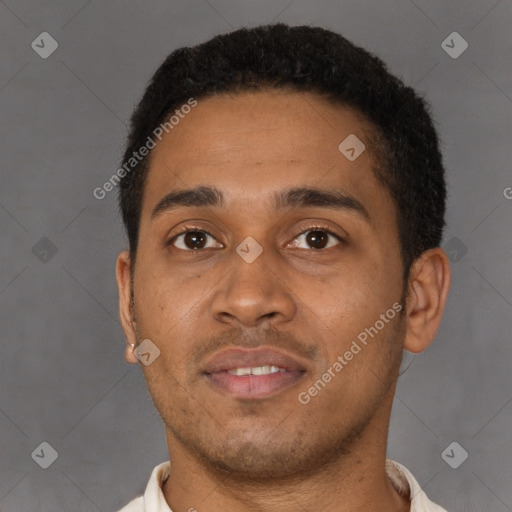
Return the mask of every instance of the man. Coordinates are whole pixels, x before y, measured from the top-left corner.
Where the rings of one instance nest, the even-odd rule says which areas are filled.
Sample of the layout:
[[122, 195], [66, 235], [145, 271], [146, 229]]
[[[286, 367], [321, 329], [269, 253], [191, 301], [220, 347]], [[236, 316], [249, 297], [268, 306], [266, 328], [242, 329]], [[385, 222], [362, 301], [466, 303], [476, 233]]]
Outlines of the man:
[[429, 500], [406, 468], [386, 458], [388, 424], [403, 350], [417, 353], [427, 348], [438, 330], [450, 285], [448, 258], [439, 246], [444, 225], [445, 195], [444, 171], [435, 132], [423, 100], [391, 74], [379, 59], [328, 30], [279, 24], [235, 31], [197, 46], [174, 51], [156, 72], [133, 116], [120, 182], [120, 202], [130, 246], [117, 260], [121, 320], [127, 340], [126, 361], [141, 365], [152, 398], [164, 422], [170, 460], [155, 467], [145, 492], [121, 510], [125, 512], [302, 511], [443, 511]]

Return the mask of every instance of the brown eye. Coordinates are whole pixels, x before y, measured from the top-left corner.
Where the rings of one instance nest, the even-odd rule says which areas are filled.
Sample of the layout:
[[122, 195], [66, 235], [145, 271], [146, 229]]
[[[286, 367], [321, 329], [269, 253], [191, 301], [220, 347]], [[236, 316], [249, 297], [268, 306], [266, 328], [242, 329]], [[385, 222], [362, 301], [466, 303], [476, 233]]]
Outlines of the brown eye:
[[206, 237], [203, 232], [195, 231], [185, 233], [184, 238], [184, 245], [191, 249], [196, 249], [203, 248], [206, 243]]
[[208, 248], [215, 248], [222, 247], [221, 243], [216, 245], [214, 237], [205, 231], [189, 229], [177, 235], [171, 240], [171, 244], [180, 249], [186, 251], [190, 251]]
[[306, 239], [307, 243], [311, 245], [313, 248], [320, 249], [325, 248], [328, 242], [328, 236], [325, 232], [321, 231], [311, 231], [307, 233]]
[[320, 229], [311, 229], [300, 234], [294, 241], [293, 247], [304, 249], [313, 249], [318, 250], [327, 249], [336, 245], [343, 241], [342, 238], [326, 229]]

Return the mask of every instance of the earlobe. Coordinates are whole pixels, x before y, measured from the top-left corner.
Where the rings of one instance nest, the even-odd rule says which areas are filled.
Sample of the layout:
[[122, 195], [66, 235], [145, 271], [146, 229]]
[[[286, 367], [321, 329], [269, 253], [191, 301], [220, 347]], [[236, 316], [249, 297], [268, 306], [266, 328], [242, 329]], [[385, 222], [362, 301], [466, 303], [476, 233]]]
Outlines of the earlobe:
[[126, 338], [127, 343], [125, 351], [125, 361], [129, 363], [138, 363], [138, 359], [134, 356], [134, 349], [136, 342], [135, 322], [133, 317], [131, 271], [131, 259], [128, 251], [124, 251], [117, 257], [116, 268], [116, 277], [118, 286], [119, 300], [119, 308], [121, 324]]
[[138, 363], [138, 359], [136, 357], [134, 352], [135, 350], [135, 344], [133, 343], [127, 343], [125, 350], [125, 360], [127, 363], [134, 364]]
[[403, 348], [414, 353], [422, 352], [430, 345], [438, 331], [444, 310], [450, 286], [450, 268], [449, 261], [444, 251], [438, 247], [424, 252], [414, 263], [410, 272], [406, 311], [406, 334]]

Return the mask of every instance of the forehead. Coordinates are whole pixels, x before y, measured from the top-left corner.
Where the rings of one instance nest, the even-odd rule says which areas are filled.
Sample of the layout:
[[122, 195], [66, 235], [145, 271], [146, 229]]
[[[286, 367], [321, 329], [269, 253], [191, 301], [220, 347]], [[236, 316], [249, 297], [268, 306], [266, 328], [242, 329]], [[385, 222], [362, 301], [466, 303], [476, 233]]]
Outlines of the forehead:
[[[258, 202], [266, 192], [269, 197], [276, 192], [292, 186], [310, 186], [342, 189], [360, 198], [361, 202], [369, 201], [375, 204], [384, 201], [381, 207], [391, 207], [387, 193], [376, 179], [372, 170], [377, 160], [371, 142], [372, 126], [354, 109], [337, 105], [313, 93], [300, 93], [278, 90], [237, 94], [225, 94], [200, 100], [160, 141], [152, 152], [143, 203], [143, 217], [148, 216], [159, 199], [173, 190], [186, 189], [204, 185], [212, 185], [223, 191], [228, 204]], [[345, 139], [359, 152], [358, 141], [366, 148], [355, 160], [350, 160], [343, 151]]]

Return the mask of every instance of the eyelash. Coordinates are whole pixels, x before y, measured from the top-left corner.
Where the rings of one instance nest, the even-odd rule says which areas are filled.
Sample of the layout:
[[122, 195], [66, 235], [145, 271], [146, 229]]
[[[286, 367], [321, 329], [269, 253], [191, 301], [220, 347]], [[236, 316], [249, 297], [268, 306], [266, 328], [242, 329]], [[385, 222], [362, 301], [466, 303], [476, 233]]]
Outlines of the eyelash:
[[[333, 237], [342, 244], [347, 243], [344, 239], [336, 233], [335, 233], [326, 226], [324, 225], [313, 225], [302, 231], [294, 238], [294, 240], [299, 237], [299, 236], [312, 231], [319, 231], [324, 232]], [[185, 226], [182, 231], [177, 233], [168, 241], [167, 245], [171, 247], [177, 238], [190, 232], [198, 232], [203, 233], [215, 239], [215, 237], [205, 230], [197, 226]], [[196, 252], [202, 249], [189, 249], [185, 252]], [[321, 251], [326, 249], [316, 249], [316, 251]]]

